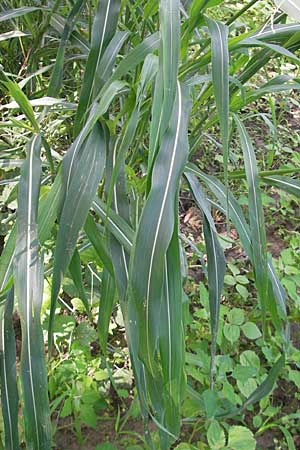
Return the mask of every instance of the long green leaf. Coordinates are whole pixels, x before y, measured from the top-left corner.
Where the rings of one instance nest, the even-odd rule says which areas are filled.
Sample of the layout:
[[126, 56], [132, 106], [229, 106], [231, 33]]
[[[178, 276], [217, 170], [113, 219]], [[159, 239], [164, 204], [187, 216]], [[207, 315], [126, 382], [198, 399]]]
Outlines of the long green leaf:
[[[158, 48], [160, 42], [160, 38], [159, 33], [154, 33], [146, 38], [139, 44], [128, 52], [128, 53], [117, 66], [111, 77], [108, 81], [110, 83], [113, 81], [121, 79], [123, 76], [132, 71], [136, 68], [136, 66], [145, 60], [146, 56], [154, 50]], [[103, 89], [106, 88], [106, 84]]]
[[186, 131], [189, 109], [188, 93], [186, 88], [178, 83], [178, 91], [170, 127], [163, 138], [160, 150], [155, 161], [153, 170], [151, 190], [144, 208], [137, 233], [135, 247], [132, 257], [130, 272], [132, 299], [136, 306], [139, 318], [138, 324], [140, 332], [140, 356], [153, 375], [154, 369], [154, 358], [157, 342], [159, 321], [157, 319], [160, 309], [163, 281], [165, 256], [173, 233], [174, 223], [174, 204], [181, 173], [187, 158], [188, 146]]
[[130, 253], [133, 243], [133, 238], [134, 234], [132, 228], [117, 214], [111, 209], [109, 210], [109, 214], [107, 214], [107, 205], [99, 199], [95, 199], [95, 200], [91, 206], [104, 222], [106, 226], [109, 230], [126, 250], [126, 251]]
[[[228, 195], [229, 217], [231, 219], [235, 226], [247, 255], [253, 264], [253, 254], [250, 230], [249, 226], [244, 216], [243, 210], [231, 192], [229, 190]], [[227, 207], [226, 188], [217, 178], [205, 174], [198, 169], [193, 164], [189, 163], [185, 169], [194, 174], [207, 184], [210, 189], [217, 198], [221, 205], [214, 203], [214, 206], [221, 210], [226, 215]], [[286, 293], [275, 272], [270, 260], [269, 259], [267, 264], [268, 270], [268, 275], [270, 283], [272, 284], [274, 296], [275, 297], [279, 313], [274, 313], [276, 314], [272, 317], [275, 325], [281, 315], [285, 321], [287, 319], [286, 312]], [[279, 326], [279, 332], [282, 332], [282, 326]]]
[[4, 423], [5, 435], [5, 448], [8, 450], [19, 450], [18, 417], [19, 402], [17, 385], [16, 362], [16, 348], [15, 337], [12, 318], [13, 314], [14, 298], [14, 291], [12, 288], [7, 298], [5, 307], [1, 306], [0, 309], [0, 369], [2, 410]]
[[300, 196], [300, 181], [289, 177], [277, 175], [272, 175], [274, 176], [261, 177], [261, 181], [269, 185], [278, 187], [279, 188], [285, 191], [294, 195], [299, 198]]
[[[186, 378], [184, 372], [184, 333], [182, 311], [183, 306], [182, 295], [182, 281], [180, 259], [180, 253], [178, 235], [178, 222], [176, 219], [172, 239], [165, 258], [165, 269], [164, 290], [162, 300], [159, 336], [159, 348], [163, 374], [164, 384], [166, 390], [165, 399], [165, 408], [164, 426], [173, 434], [178, 436], [180, 429], [180, 421], [181, 401], [184, 390]], [[171, 441], [169, 436], [168, 441]]]
[[55, 64], [52, 72], [47, 94], [51, 97], [55, 97], [58, 96], [62, 84], [63, 78], [63, 72], [65, 52], [68, 41], [73, 30], [74, 25], [78, 16], [82, 9], [86, 0], [77, 0], [70, 13], [66, 21], [63, 32], [60, 42]]
[[87, 236], [98, 256], [103, 265], [108, 271], [110, 275], [114, 276], [113, 267], [111, 259], [111, 255], [109, 253], [107, 246], [105, 242], [104, 237], [100, 232], [91, 214], [89, 214], [85, 223], [84, 230]]
[[82, 87], [80, 95], [77, 113], [74, 126], [75, 136], [78, 136], [82, 123], [84, 114], [94, 97], [95, 91], [96, 72], [101, 60], [101, 58], [109, 42], [112, 38], [114, 36], [117, 24], [120, 5], [120, 0], [99, 0], [93, 25], [91, 43], [91, 47], [88, 58]]
[[268, 303], [268, 283], [267, 260], [266, 235], [264, 221], [264, 216], [260, 190], [258, 170], [254, 150], [251, 141], [244, 126], [240, 120], [235, 115], [235, 121], [237, 125], [242, 147], [244, 157], [246, 174], [249, 188], [249, 208], [250, 230], [253, 254], [253, 260], [256, 284], [257, 286], [264, 324], [266, 317], [266, 311]]
[[[68, 178], [67, 178], [65, 195], [61, 211], [59, 227], [54, 256], [54, 262], [49, 325], [49, 345], [51, 349], [53, 325], [56, 301], [58, 296], [63, 276], [68, 267], [73, 254], [80, 229], [84, 226], [90, 207], [95, 197], [97, 188], [103, 174], [105, 163], [105, 145], [102, 128], [99, 124], [96, 124], [91, 133], [80, 150], [80, 156], [74, 165], [67, 172]], [[75, 160], [71, 158], [71, 164]]]
[[116, 288], [114, 278], [105, 268], [102, 275], [102, 281], [100, 295], [100, 301], [98, 321], [98, 330], [100, 343], [103, 354], [107, 357], [107, 343], [109, 331], [109, 327], [112, 311], [116, 297], [115, 298]]
[[230, 128], [229, 123], [229, 62], [228, 39], [228, 27], [221, 22], [210, 19], [207, 16], [206, 19], [211, 36], [212, 48], [212, 77], [216, 106], [219, 120], [222, 139], [225, 183], [228, 187], [228, 169], [229, 147], [229, 132]]
[[162, 44], [161, 53], [162, 51], [162, 66], [164, 90], [161, 125], [162, 133], [163, 134], [167, 128], [172, 114], [176, 94], [176, 90], [180, 48], [180, 4], [179, 0], [160, 0], [160, 24]]
[[203, 211], [204, 220], [203, 224], [204, 228], [204, 235], [207, 254], [207, 264], [208, 282], [209, 298], [210, 316], [211, 332], [212, 336], [211, 355], [210, 380], [211, 389], [213, 387], [214, 382], [215, 360], [216, 346], [219, 323], [219, 315], [221, 299], [221, 294], [224, 283], [224, 278], [226, 267], [226, 263], [223, 250], [218, 240], [216, 229], [207, 200], [198, 181], [194, 175], [186, 173], [185, 175], [188, 181], [195, 199], [199, 207]]
[[124, 44], [127, 38], [128, 38], [129, 32], [123, 31], [117, 31], [114, 36], [111, 40], [106, 49], [104, 53], [96, 70], [95, 77], [95, 95], [97, 95], [109, 78], [120, 50]]
[[20, 7], [22, 8], [18, 8], [5, 11], [1, 13], [0, 14], [0, 22], [2, 22], [16, 18], [24, 15], [41, 9], [42, 8], [34, 7]]
[[17, 30], [15, 31], [11, 31], [3, 33], [0, 34], [0, 42], [10, 39], [18, 37], [23, 37], [30, 36], [30, 34], [26, 33]]
[[19, 86], [15, 81], [8, 78], [0, 67], [0, 80], [4, 86], [5, 86], [9, 93], [15, 100], [31, 124], [33, 128], [36, 132], [39, 132], [39, 126], [35, 117], [33, 109], [27, 97]]
[[27, 158], [21, 170], [21, 179], [19, 184], [17, 221], [18, 225], [14, 275], [20, 314], [23, 340], [21, 358], [21, 377], [24, 402], [25, 434], [28, 448], [35, 450], [51, 450], [51, 427], [47, 385], [43, 336], [40, 321], [40, 313], [43, 291], [43, 273], [42, 262], [38, 252], [37, 212], [39, 195], [41, 170], [40, 152], [41, 148], [41, 138], [38, 134], [28, 145]]
[[83, 280], [81, 268], [81, 262], [79, 253], [77, 249], [75, 249], [74, 253], [69, 265], [69, 270], [73, 280], [75, 286], [79, 294], [79, 297], [82, 301], [84, 305], [86, 311], [89, 315], [90, 306], [85, 292], [84, 284], [83, 286]]

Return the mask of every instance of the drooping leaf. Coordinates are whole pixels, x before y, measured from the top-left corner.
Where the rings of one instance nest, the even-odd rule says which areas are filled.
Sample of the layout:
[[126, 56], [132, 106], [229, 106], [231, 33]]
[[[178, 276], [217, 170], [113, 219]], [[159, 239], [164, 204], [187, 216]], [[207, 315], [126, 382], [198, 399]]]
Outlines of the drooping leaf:
[[105, 151], [105, 143], [102, 128], [99, 124], [96, 124], [91, 133], [83, 145], [79, 150], [79, 156], [76, 164], [72, 164], [74, 161], [73, 154], [71, 160], [72, 168], [68, 168], [65, 194], [61, 210], [59, 227], [55, 250], [51, 299], [51, 304], [49, 324], [49, 347], [52, 340], [52, 333], [56, 300], [58, 296], [63, 276], [72, 258], [79, 232], [84, 225], [91, 205], [95, 197], [97, 188], [103, 174], [106, 156]]
[[262, 311], [263, 318], [263, 322], [265, 322], [266, 316], [266, 311], [268, 303], [268, 283], [267, 260], [266, 235], [264, 220], [264, 216], [260, 191], [258, 170], [254, 150], [249, 136], [242, 122], [235, 115], [235, 121], [237, 125], [242, 147], [245, 164], [246, 175], [248, 184], [249, 206], [250, 234], [252, 245], [254, 270], [256, 283], [259, 295], [259, 299]]
[[[253, 262], [253, 252], [249, 226], [245, 218], [243, 211], [241, 207], [231, 192], [229, 190], [228, 195], [229, 216], [237, 230], [243, 246], [250, 260]], [[273, 293], [277, 303], [277, 307], [280, 313], [273, 309], [270, 311], [272, 315], [273, 321], [276, 326], [280, 323], [280, 315], [285, 320], [287, 319], [285, 301], [286, 303], [286, 293], [269, 259], [267, 263], [269, 282], [269, 288], [271, 282], [273, 289]], [[205, 174], [192, 164], [190, 163], [186, 165], [186, 170], [194, 174], [204, 181], [217, 198], [220, 204], [212, 202], [213, 206], [221, 210], [226, 215], [227, 207], [226, 188], [217, 178], [210, 175]], [[282, 325], [279, 325], [278, 330], [282, 332]], [[270, 297], [269, 306], [272, 306], [272, 300]]]

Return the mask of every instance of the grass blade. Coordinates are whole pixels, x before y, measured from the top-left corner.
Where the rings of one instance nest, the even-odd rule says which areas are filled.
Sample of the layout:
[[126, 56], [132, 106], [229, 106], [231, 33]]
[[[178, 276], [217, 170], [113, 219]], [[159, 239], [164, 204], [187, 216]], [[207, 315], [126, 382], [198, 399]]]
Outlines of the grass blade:
[[212, 57], [212, 76], [215, 100], [220, 126], [223, 148], [224, 175], [225, 179], [225, 184], [228, 189], [228, 170], [229, 148], [229, 132], [230, 128], [229, 119], [229, 62], [228, 39], [228, 27], [221, 22], [210, 19], [206, 17], [207, 24], [211, 35]]
[[76, 20], [82, 9], [86, 1], [87, 0], [77, 0], [70, 13], [66, 21], [63, 32], [61, 38], [55, 64], [52, 72], [47, 94], [50, 97], [57, 97], [61, 88], [62, 83], [63, 79], [63, 72], [65, 52], [67, 44], [74, 27]]
[[[162, 301], [161, 312], [159, 336], [159, 346], [165, 390], [166, 390], [164, 427], [177, 437], [180, 431], [180, 417], [182, 394], [184, 390], [186, 378], [184, 372], [184, 358], [185, 350], [184, 333], [182, 313], [182, 278], [180, 268], [180, 253], [178, 235], [178, 222], [176, 221], [172, 238], [165, 260], [165, 272], [164, 293]], [[169, 442], [171, 437], [164, 436]]]
[[204, 216], [204, 230], [205, 242], [207, 253], [207, 266], [208, 278], [209, 294], [210, 318], [212, 338], [211, 353], [210, 378], [210, 385], [212, 390], [214, 384], [215, 362], [216, 347], [219, 321], [219, 315], [222, 289], [224, 284], [224, 277], [226, 269], [226, 263], [224, 253], [218, 240], [216, 232], [212, 229], [206, 216]]
[[[113, 201], [113, 208], [116, 214], [120, 217], [127, 223], [129, 223], [129, 206], [126, 194], [125, 173], [125, 161], [119, 160], [118, 174], [116, 174], [117, 152], [117, 142], [112, 141], [110, 146], [107, 167], [107, 186], [108, 196], [112, 193]], [[126, 294], [129, 274], [129, 257], [125, 247], [112, 234], [110, 237], [110, 246], [116, 281], [120, 302], [124, 302]], [[112, 179], [112, 174], [116, 175], [115, 180]]]
[[[273, 267], [270, 258], [267, 263], [269, 283], [269, 289], [271, 284], [274, 297], [277, 305], [277, 310], [271, 307], [270, 314], [271, 312], [273, 322], [276, 326], [280, 334], [284, 335], [283, 325], [280, 322], [281, 318], [286, 321], [287, 320], [286, 307], [286, 293]], [[250, 230], [249, 226], [244, 216], [243, 210], [231, 192], [229, 190], [228, 195], [229, 217], [235, 226], [247, 255], [253, 264], [253, 253]], [[189, 163], [186, 167], [187, 170], [198, 177], [205, 182], [217, 198], [221, 205], [213, 204], [226, 215], [227, 207], [226, 188], [217, 178], [203, 173], [194, 165]], [[269, 307], [272, 306], [272, 298], [270, 298]]]
[[36, 11], [41, 10], [41, 8], [35, 7], [20, 7], [22, 8], [18, 8], [5, 11], [1, 13], [0, 14], [0, 23], [9, 20], [11, 20], [29, 13]]
[[85, 223], [84, 230], [87, 236], [98, 256], [103, 265], [108, 271], [110, 275], [114, 276], [113, 267], [111, 259], [111, 255], [110, 255], [107, 247], [105, 241], [104, 243], [104, 238], [98, 229], [93, 217], [91, 214], [89, 214]]
[[161, 124], [162, 135], [168, 127], [172, 113], [177, 89], [177, 82], [180, 46], [180, 4], [179, 0], [160, 0], [160, 21], [161, 29], [162, 49], [160, 54], [162, 67], [164, 91]]
[[23, 165], [21, 172], [21, 179], [19, 184], [18, 203], [18, 214], [17, 219], [18, 227], [14, 274], [17, 298], [18, 298], [23, 340], [21, 358], [21, 377], [24, 402], [25, 433], [27, 446], [35, 450], [51, 450], [51, 433], [50, 412], [49, 408], [43, 336], [40, 321], [40, 313], [43, 291], [43, 274], [42, 263], [38, 253], [37, 212], [40, 186], [41, 166], [40, 156], [41, 144], [41, 139], [38, 134], [28, 145], [27, 158]]
[[[133, 296], [132, 300], [135, 304], [138, 312], [140, 332], [140, 354], [151, 373], [154, 373], [153, 360], [157, 342], [158, 332], [158, 322], [157, 318], [159, 314], [162, 293], [165, 256], [172, 237], [174, 226], [174, 204], [181, 174], [188, 155], [188, 146], [186, 130], [189, 113], [189, 105], [187, 89], [178, 83], [178, 92], [170, 127], [163, 138], [160, 150], [155, 161], [152, 177], [152, 187], [143, 211], [137, 233], [130, 271], [131, 287]], [[167, 178], [163, 175], [167, 173]]]
[[266, 310], [268, 302], [268, 282], [267, 259], [266, 234], [265, 230], [263, 209], [259, 184], [259, 179], [258, 170], [256, 162], [254, 150], [250, 139], [242, 122], [235, 115], [235, 120], [238, 130], [242, 146], [245, 164], [246, 174], [249, 187], [248, 196], [249, 194], [249, 207], [250, 231], [253, 254], [253, 262], [255, 274], [255, 278], [258, 291], [260, 304], [262, 311], [263, 326], [265, 329]]
[[100, 344], [103, 353], [106, 358], [107, 355], [107, 344], [109, 329], [110, 320], [114, 304], [116, 297], [115, 298], [116, 288], [114, 278], [105, 268], [102, 275], [102, 280], [100, 296], [100, 301], [98, 321], [98, 329]]
[[5, 86], [9, 93], [15, 100], [31, 124], [35, 132], [39, 133], [39, 126], [35, 118], [34, 112], [32, 107], [28, 99], [22, 90], [19, 86], [15, 81], [8, 78], [0, 67], [0, 79], [1, 83]]
[[226, 263], [224, 253], [218, 239], [214, 222], [210, 210], [209, 205], [203, 192], [201, 186], [194, 175], [187, 173], [185, 175], [188, 181], [197, 204], [202, 211], [204, 220], [203, 223], [205, 243], [207, 252], [207, 265], [208, 283], [209, 297], [210, 321], [212, 338], [211, 353], [210, 378], [210, 385], [212, 390], [214, 383], [215, 361], [217, 334], [218, 336], [219, 316], [221, 298], [221, 294], [223, 287], [226, 268]]
[[285, 191], [294, 195], [299, 198], [300, 196], [300, 181], [289, 177], [276, 175], [273, 176], [263, 177], [262, 176], [261, 181], [269, 185], [278, 187], [279, 188]]
[[12, 318], [14, 301], [14, 291], [12, 288], [8, 295], [5, 306], [0, 306], [0, 367], [1, 395], [2, 409], [5, 433], [5, 448], [8, 450], [19, 450], [18, 419], [19, 399], [17, 385], [16, 362], [16, 348], [15, 337]]
[[91, 47], [86, 65], [85, 73], [78, 106], [74, 127], [75, 136], [78, 135], [83, 122], [84, 114], [94, 98], [95, 92], [95, 85], [96, 77], [95, 75], [103, 54], [108, 44], [114, 35], [117, 26], [120, 4], [120, 0], [99, 0], [93, 25], [91, 43]]
[[[52, 335], [55, 307], [63, 276], [68, 267], [74, 252], [79, 232], [84, 225], [91, 205], [94, 199], [98, 185], [102, 177], [104, 169], [106, 156], [105, 154], [106, 148], [102, 128], [99, 124], [96, 124], [91, 133], [80, 149], [78, 159], [74, 165], [74, 158], [71, 158], [72, 167], [68, 169], [68, 177], [66, 183], [65, 197], [63, 201], [60, 217], [60, 221], [55, 250], [51, 299], [51, 305], [49, 323], [49, 346], [51, 349], [52, 339]], [[70, 160], [67, 153], [67, 161]]]
[[109, 43], [104, 53], [96, 70], [95, 77], [95, 95], [97, 95], [100, 91], [103, 86], [108, 80], [110, 76], [115, 63], [117, 57], [121, 49], [129, 35], [129, 32], [125, 31], [117, 31], [114, 36]]
[[139, 44], [131, 50], [128, 53], [117, 66], [111, 77], [108, 81], [110, 82], [121, 79], [125, 75], [131, 72], [135, 69], [137, 65], [144, 61], [148, 54], [152, 53], [156, 49], [159, 47], [160, 37], [158, 33], [155, 33], [144, 39], [140, 44]]
[[18, 37], [18, 38], [23, 37], [30, 36], [30, 34], [26, 33], [17, 30], [15, 31], [11, 31], [3, 33], [0, 34], [0, 42], [10, 39]]
[[134, 234], [132, 229], [124, 219], [117, 214], [111, 209], [109, 210], [109, 214], [107, 214], [107, 206], [104, 202], [97, 198], [93, 201], [92, 207], [104, 222], [107, 228], [116, 238], [123, 247], [130, 253], [133, 244]]
[[83, 283], [83, 280], [81, 268], [81, 262], [79, 253], [77, 249], [75, 249], [74, 253], [69, 265], [69, 269], [72, 279], [77, 290], [79, 295], [79, 297], [82, 301], [84, 305], [85, 309], [88, 315], [90, 312], [90, 306], [86, 295], [85, 290]]

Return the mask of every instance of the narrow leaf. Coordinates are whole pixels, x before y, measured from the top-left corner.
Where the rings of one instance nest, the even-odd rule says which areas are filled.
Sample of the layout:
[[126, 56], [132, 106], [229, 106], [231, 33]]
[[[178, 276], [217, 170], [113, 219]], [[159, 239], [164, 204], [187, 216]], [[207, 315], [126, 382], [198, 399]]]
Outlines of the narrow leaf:
[[263, 177], [260, 179], [265, 183], [270, 185], [275, 186], [285, 191], [294, 195], [299, 198], [300, 196], [300, 181], [289, 177], [276, 175], [273, 176]]
[[187, 122], [189, 114], [189, 106], [187, 88], [178, 84], [178, 91], [170, 127], [165, 134], [153, 168], [151, 190], [144, 208], [137, 233], [135, 246], [130, 269], [130, 274], [132, 293], [132, 300], [136, 306], [139, 318], [140, 344], [140, 355], [152, 374], [154, 370], [153, 360], [157, 342], [158, 326], [158, 318], [160, 309], [164, 272], [164, 260], [173, 233], [174, 223], [174, 203], [181, 174], [188, 155], [187, 128]]
[[2, 22], [16, 18], [24, 15], [41, 9], [42, 8], [34, 7], [20, 7], [22, 8], [18, 8], [5, 11], [1, 13], [0, 14], [0, 22]]
[[24, 401], [25, 432], [27, 447], [36, 450], [51, 450], [51, 426], [46, 373], [43, 335], [40, 323], [40, 312], [43, 293], [43, 271], [42, 262], [38, 252], [37, 212], [39, 195], [41, 170], [40, 152], [41, 148], [41, 139], [38, 134], [28, 145], [27, 158], [21, 170], [21, 179], [19, 184], [18, 203], [18, 225], [15, 264], [15, 283], [21, 321], [23, 340], [21, 358], [21, 378]]
[[[105, 163], [105, 145], [102, 128], [99, 124], [96, 124], [91, 133], [80, 150], [80, 155], [76, 165], [73, 165], [72, 171], [68, 170], [68, 177], [66, 185], [65, 197], [63, 203], [60, 217], [60, 221], [54, 256], [54, 262], [49, 325], [49, 345], [51, 348], [55, 306], [64, 274], [71, 260], [73, 254], [80, 229], [84, 226], [90, 207], [95, 197], [97, 188], [103, 174]], [[75, 160], [71, 158], [71, 163]]]
[[61, 38], [58, 50], [54, 67], [52, 72], [47, 94], [50, 97], [54, 97], [58, 96], [62, 84], [63, 78], [63, 72], [65, 52], [68, 41], [73, 30], [74, 24], [84, 5], [86, 0], [77, 0], [67, 18]]
[[14, 291], [12, 288], [6, 300], [5, 308], [4, 306], [0, 306], [0, 367], [1, 395], [2, 409], [5, 433], [5, 448], [8, 450], [19, 450], [18, 419], [19, 402], [17, 385], [16, 362], [16, 348], [15, 337], [12, 318], [13, 314], [14, 296]]
[[254, 150], [251, 141], [242, 122], [235, 116], [235, 122], [236, 122], [240, 138], [244, 157], [246, 174], [249, 188], [249, 208], [250, 230], [253, 254], [253, 262], [255, 273], [255, 278], [259, 296], [260, 303], [262, 310], [263, 322], [265, 322], [266, 316], [266, 309], [268, 302], [268, 283], [267, 260], [266, 235], [264, 221], [264, 216], [260, 190], [258, 170]]
[[211, 36], [212, 48], [212, 78], [214, 90], [214, 95], [217, 109], [221, 132], [223, 148], [224, 174], [226, 187], [228, 187], [228, 169], [229, 147], [229, 77], [229, 62], [228, 39], [228, 27], [221, 22], [210, 19], [207, 16], [206, 19]]
[[95, 94], [95, 84], [96, 78], [95, 74], [100, 63], [104, 51], [112, 37], [114, 36], [117, 24], [120, 5], [120, 0], [99, 0], [92, 30], [91, 47], [88, 58], [82, 87], [80, 95], [77, 113], [74, 126], [75, 136], [78, 136], [82, 124], [84, 113], [91, 103]]

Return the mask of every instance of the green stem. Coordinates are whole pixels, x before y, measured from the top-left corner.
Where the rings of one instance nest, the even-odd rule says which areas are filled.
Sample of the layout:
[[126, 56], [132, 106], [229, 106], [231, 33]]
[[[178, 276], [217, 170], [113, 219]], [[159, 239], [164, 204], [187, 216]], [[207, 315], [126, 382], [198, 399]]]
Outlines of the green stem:
[[229, 25], [231, 24], [242, 15], [256, 3], [260, 0], [252, 0], [234, 15], [226, 22], [226, 25], [230, 26]]
[[[258, 172], [260, 177], [265, 177], [277, 175], [284, 175], [294, 173], [300, 173], [300, 168], [288, 168], [284, 169], [278, 169], [262, 171]], [[229, 173], [229, 177], [235, 179], [241, 179], [246, 177], [246, 176], [244, 171], [236, 172], [236, 173], [235, 172]]]

